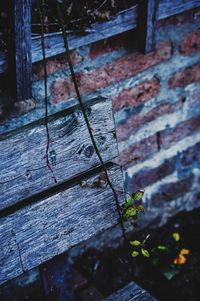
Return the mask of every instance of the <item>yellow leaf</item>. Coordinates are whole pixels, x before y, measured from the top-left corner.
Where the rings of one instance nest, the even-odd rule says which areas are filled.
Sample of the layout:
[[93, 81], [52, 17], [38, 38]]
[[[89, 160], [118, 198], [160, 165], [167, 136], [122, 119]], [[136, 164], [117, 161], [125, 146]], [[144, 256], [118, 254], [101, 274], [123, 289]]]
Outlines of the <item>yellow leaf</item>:
[[150, 257], [150, 255], [148, 251], [149, 250], [143, 249], [141, 249], [141, 251], [143, 255], [143, 256], [148, 257]]
[[172, 232], [172, 236], [177, 243], [180, 239], [180, 234], [178, 232], [174, 232], [173, 234]]
[[134, 251], [131, 253], [132, 257], [136, 257], [140, 254], [138, 253], [140, 252]]
[[179, 254], [177, 258], [175, 259], [174, 259], [173, 263], [176, 264], [180, 265], [185, 264], [187, 260], [183, 255]]
[[137, 246], [141, 244], [141, 242], [137, 240], [133, 240], [135, 241], [130, 241], [130, 244], [134, 246]]
[[185, 249], [181, 249], [180, 254], [181, 255], [188, 255], [190, 251], [189, 250], [184, 248]]

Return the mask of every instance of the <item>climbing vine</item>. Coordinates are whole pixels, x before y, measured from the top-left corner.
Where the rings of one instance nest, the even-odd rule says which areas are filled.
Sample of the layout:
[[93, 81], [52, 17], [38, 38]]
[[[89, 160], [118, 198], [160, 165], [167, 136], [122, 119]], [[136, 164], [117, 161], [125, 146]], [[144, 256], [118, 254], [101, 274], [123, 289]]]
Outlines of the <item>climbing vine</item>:
[[57, 0], [59, 1], [56, 1], [57, 9], [59, 20], [62, 31], [64, 46], [66, 51], [66, 55], [67, 61], [69, 65], [71, 75], [75, 90], [77, 98], [85, 120], [90, 137], [94, 148], [105, 174], [107, 182], [111, 189], [116, 203], [116, 206], [119, 217], [120, 222], [123, 235], [126, 241], [126, 236], [125, 229], [121, 212], [121, 208], [119, 202], [117, 193], [109, 177], [107, 169], [105, 164], [100, 153], [94, 137], [85, 108], [84, 103], [81, 96], [78, 85], [71, 58], [68, 43], [68, 39], [67, 34], [64, 23], [62, 11], [61, 6], [62, 8], [62, 1]]
[[[135, 227], [137, 226], [137, 220], [139, 213], [144, 213], [144, 206], [141, 204], [144, 191], [139, 190], [133, 194], [128, 196], [122, 207], [119, 202], [118, 197], [119, 192], [115, 189], [110, 179], [106, 165], [101, 155], [94, 137], [93, 132], [87, 114], [83, 100], [81, 96], [71, 58], [70, 53], [68, 42], [68, 36], [65, 25], [63, 15], [63, 0], [56, 0], [56, 5], [58, 17], [58, 20], [62, 33], [66, 56], [69, 67], [72, 80], [75, 90], [79, 105], [83, 115], [92, 144], [102, 167], [104, 173], [103, 180], [101, 176], [100, 181], [107, 185], [109, 185], [113, 193], [114, 199], [115, 201], [120, 223], [123, 236], [126, 242], [128, 242], [125, 229], [124, 222], [128, 220], [132, 222]], [[44, 38], [45, 26], [45, 0], [38, 0], [38, 9], [40, 17], [41, 25], [41, 39], [43, 59], [44, 73], [44, 81], [45, 103], [45, 122], [47, 137], [46, 155], [46, 159], [47, 165], [51, 172], [53, 176], [55, 182], [57, 182], [50, 163], [49, 159], [49, 155], [50, 137], [48, 123], [48, 102], [47, 79], [47, 72], [45, 50], [45, 42]], [[148, 238], [146, 238], [143, 242], [136, 245], [136, 242], [130, 242], [131, 245], [138, 248], [141, 248], [141, 251], [144, 256], [149, 257], [148, 250], [143, 248]], [[87, 182], [81, 184], [83, 188], [87, 186]], [[133, 251], [132, 255], [137, 254], [133, 252], [139, 252], [137, 251]]]
[[46, 164], [51, 173], [55, 183], [57, 183], [57, 180], [54, 174], [49, 158], [49, 152], [50, 140], [50, 136], [48, 124], [48, 100], [47, 81], [47, 66], [45, 48], [44, 32], [45, 24], [44, 26], [45, 12], [45, 4], [44, 0], [38, 0], [38, 9], [41, 25], [41, 34], [42, 54], [43, 58], [44, 78], [44, 84], [45, 104], [45, 123], [47, 139], [46, 150], [45, 156], [46, 160]]

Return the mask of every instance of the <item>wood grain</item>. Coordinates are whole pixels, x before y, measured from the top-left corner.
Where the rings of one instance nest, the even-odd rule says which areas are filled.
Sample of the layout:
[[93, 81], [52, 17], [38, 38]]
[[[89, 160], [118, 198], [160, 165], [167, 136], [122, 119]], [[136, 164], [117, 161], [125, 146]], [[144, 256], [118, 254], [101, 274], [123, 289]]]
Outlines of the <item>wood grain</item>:
[[[66, 190], [27, 206], [7, 216], [0, 219], [0, 263], [1, 267], [0, 274], [0, 284], [20, 274], [24, 271], [29, 270], [58, 255], [64, 252], [73, 246], [118, 223], [118, 214], [116, 210], [116, 206], [111, 189], [107, 186], [94, 188], [93, 183], [99, 178], [98, 174], [87, 179], [88, 188], [83, 188], [79, 185], [74, 186]], [[109, 175], [113, 184], [116, 189], [123, 189], [122, 176], [121, 170], [116, 166], [109, 169]], [[118, 201], [123, 202], [122, 197]]]
[[[0, 145], [1, 151], [0, 164], [1, 168], [0, 181], [0, 188], [1, 192], [0, 201], [0, 210], [8, 207], [48, 188], [54, 186], [95, 167], [99, 165], [99, 161], [95, 152], [81, 111], [78, 106], [76, 106], [65, 111], [61, 112], [57, 115], [49, 120], [50, 142], [49, 157], [51, 166], [57, 181], [56, 185], [51, 173], [46, 163], [46, 147], [47, 139], [44, 121], [34, 123], [29, 126], [20, 128], [18, 131], [0, 137]], [[87, 111], [90, 122], [95, 138], [104, 161], [108, 162], [118, 155], [115, 133], [115, 127], [113, 118], [112, 101], [107, 99], [100, 99], [97, 101], [92, 101], [87, 107]]]
[[156, 299], [150, 295], [150, 294], [133, 282], [132, 282], [128, 284], [128, 285], [104, 299], [101, 301], [156, 301]]

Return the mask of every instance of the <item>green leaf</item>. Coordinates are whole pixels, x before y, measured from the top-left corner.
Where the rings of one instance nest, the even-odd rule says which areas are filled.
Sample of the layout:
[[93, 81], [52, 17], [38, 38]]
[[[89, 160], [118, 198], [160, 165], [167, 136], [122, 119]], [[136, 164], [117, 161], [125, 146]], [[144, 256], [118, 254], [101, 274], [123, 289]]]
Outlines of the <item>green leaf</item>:
[[171, 280], [174, 276], [178, 274], [180, 272], [177, 270], [169, 270], [164, 272], [164, 276], [169, 280]]
[[130, 244], [133, 246], [138, 246], [142, 243], [140, 241], [136, 240], [132, 241], [130, 241]]
[[140, 254], [138, 253], [140, 252], [134, 251], [131, 253], [132, 257], [136, 257]]
[[127, 200], [127, 202], [126, 202], [129, 206], [132, 205], [133, 200], [130, 196]]
[[148, 251], [148, 250], [142, 248], [141, 251], [143, 256], [148, 257], [150, 257], [150, 255]]
[[177, 232], [176, 232], [172, 233], [173, 240], [174, 239], [177, 243], [180, 239], [180, 234]]
[[137, 213], [136, 209], [132, 207], [131, 207], [127, 209], [126, 209], [124, 214], [123, 215], [124, 218], [126, 219], [136, 217]]
[[141, 200], [144, 194], [144, 190], [137, 190], [136, 192], [132, 194], [132, 199], [135, 201]]
[[138, 207], [137, 205], [137, 210], [143, 212], [145, 211], [145, 207], [143, 205], [139, 205]]
[[159, 245], [158, 244], [157, 249], [161, 251], [166, 251], [167, 249], [168, 248], [164, 245]]

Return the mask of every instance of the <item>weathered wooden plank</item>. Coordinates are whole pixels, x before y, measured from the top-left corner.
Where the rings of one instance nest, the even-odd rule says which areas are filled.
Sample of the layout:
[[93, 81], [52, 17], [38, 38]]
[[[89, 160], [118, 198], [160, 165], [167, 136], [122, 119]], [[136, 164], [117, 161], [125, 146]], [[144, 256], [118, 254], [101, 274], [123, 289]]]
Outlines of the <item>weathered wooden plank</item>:
[[31, 48], [31, 0], [23, 0], [25, 1], [17, 0], [12, 0], [9, 5], [10, 5], [10, 12], [11, 32], [12, 34], [9, 40], [8, 49], [8, 64], [9, 80], [13, 86], [11, 92], [13, 97], [18, 101], [26, 99], [31, 98], [32, 90], [31, 82], [32, 74]]
[[159, 0], [158, 7], [158, 19], [161, 20], [174, 15], [179, 14], [185, 11], [190, 10], [195, 8], [200, 7], [200, 1], [198, 0], [173, 0], [173, 2], [170, 0]]
[[19, 275], [23, 273], [23, 267], [22, 267], [20, 255], [18, 245], [16, 241], [15, 235], [12, 230], [12, 227], [8, 229], [6, 224], [0, 223], [0, 246], [1, 244], [0, 251], [0, 284]]
[[[31, 204], [7, 216], [0, 219], [0, 263], [1, 267], [0, 274], [0, 284], [20, 274], [25, 270], [29, 270], [58, 255], [66, 251], [71, 247], [118, 223], [118, 215], [113, 194], [109, 186], [99, 187], [93, 183], [99, 179], [99, 175], [87, 178], [88, 187], [83, 189], [81, 185], [77, 185], [40, 201]], [[121, 170], [115, 166], [109, 170], [110, 178], [116, 190], [117, 189], [123, 190], [122, 175]], [[118, 201], [122, 202], [122, 196]]]
[[45, 300], [48, 301], [73, 301], [75, 300], [74, 295], [72, 279], [71, 270], [71, 266], [68, 259], [68, 255], [69, 254], [66, 253], [59, 255], [45, 263], [40, 266], [40, 273], [43, 285], [43, 289], [45, 296]]
[[101, 300], [104, 301], [156, 301], [156, 299], [150, 295], [150, 294], [133, 282], [131, 282], [126, 286], [118, 291], [114, 293], [105, 299]]
[[138, 8], [138, 15], [137, 36], [137, 50], [143, 53], [147, 53], [153, 51], [155, 48], [155, 38], [157, 23], [157, 14], [158, 0], [141, 0], [143, 1], [139, 1]]
[[[50, 170], [47, 166], [46, 157], [46, 152], [47, 138], [45, 125], [43, 120], [43, 123], [35, 123], [27, 127], [20, 128], [20, 130], [8, 135], [1, 136], [0, 141], [1, 154], [0, 161], [1, 168], [0, 181], [0, 188], [1, 192], [0, 201], [0, 210], [8, 207], [48, 188], [56, 185], [53, 178]], [[78, 106], [60, 113], [49, 121], [50, 144], [49, 151], [49, 158], [53, 172], [58, 184], [99, 165], [99, 160], [94, 150], [85, 122], [83, 115]], [[118, 155], [115, 133], [115, 127], [113, 117], [112, 101], [107, 99], [100, 99], [96, 102], [95, 100], [90, 102], [87, 107], [88, 117], [101, 154], [106, 163]]]
[[[92, 24], [90, 29], [86, 30], [86, 34], [69, 34], [69, 45], [70, 49], [74, 49], [94, 42], [120, 33], [131, 29], [136, 26], [137, 9], [136, 6], [130, 10], [127, 10], [119, 14], [115, 17], [113, 17], [110, 21]], [[63, 43], [63, 39], [62, 34], [58, 32], [54, 34], [45, 34], [46, 56], [51, 57], [61, 53], [66, 52]], [[38, 36], [32, 39], [33, 55], [32, 59], [34, 63], [42, 59], [41, 44], [41, 40]]]
[[[91, 28], [83, 35], [69, 34], [69, 43], [70, 49], [74, 49], [97, 41], [130, 30], [135, 29], [137, 25], [137, 17], [138, 5], [134, 6], [134, 7], [124, 11], [109, 21], [100, 23], [93, 24]], [[171, 1], [167, 0], [160, 0], [158, 4], [158, 21], [163, 19], [183, 12], [195, 8], [200, 7], [200, 3], [199, 0], [190, 0], [192, 1], [184, 0], [174, 0], [172, 5]], [[45, 40], [45, 44], [47, 47], [46, 51], [47, 57], [51, 57], [60, 54], [64, 52], [63, 39], [60, 33], [53, 34], [46, 34]], [[40, 37], [33, 37], [32, 40], [32, 63], [42, 60], [41, 45], [41, 41]], [[6, 68], [5, 60], [5, 56], [1, 55], [0, 58], [0, 73], [5, 72]]]
[[[103, 39], [123, 32], [131, 30], [136, 28], [137, 24], [138, 10], [138, 4], [132, 8], [124, 11], [119, 14], [107, 22], [97, 23], [92, 25], [90, 30], [88, 34], [84, 35], [75, 35], [73, 34], [69, 35], [69, 45], [70, 49], [74, 49]], [[200, 6], [199, 0], [194, 0], [190, 1], [184, 0], [174, 0], [172, 5], [171, 1], [167, 0], [158, 1], [158, 20], [160, 20], [187, 10], [195, 8]], [[64, 52], [64, 50], [62, 34], [58, 33], [53, 36], [46, 36], [45, 43], [47, 47], [47, 51], [46, 53], [47, 57], [51, 57]], [[32, 38], [33, 62], [36, 62], [42, 59], [41, 47], [41, 43], [40, 38]]]

